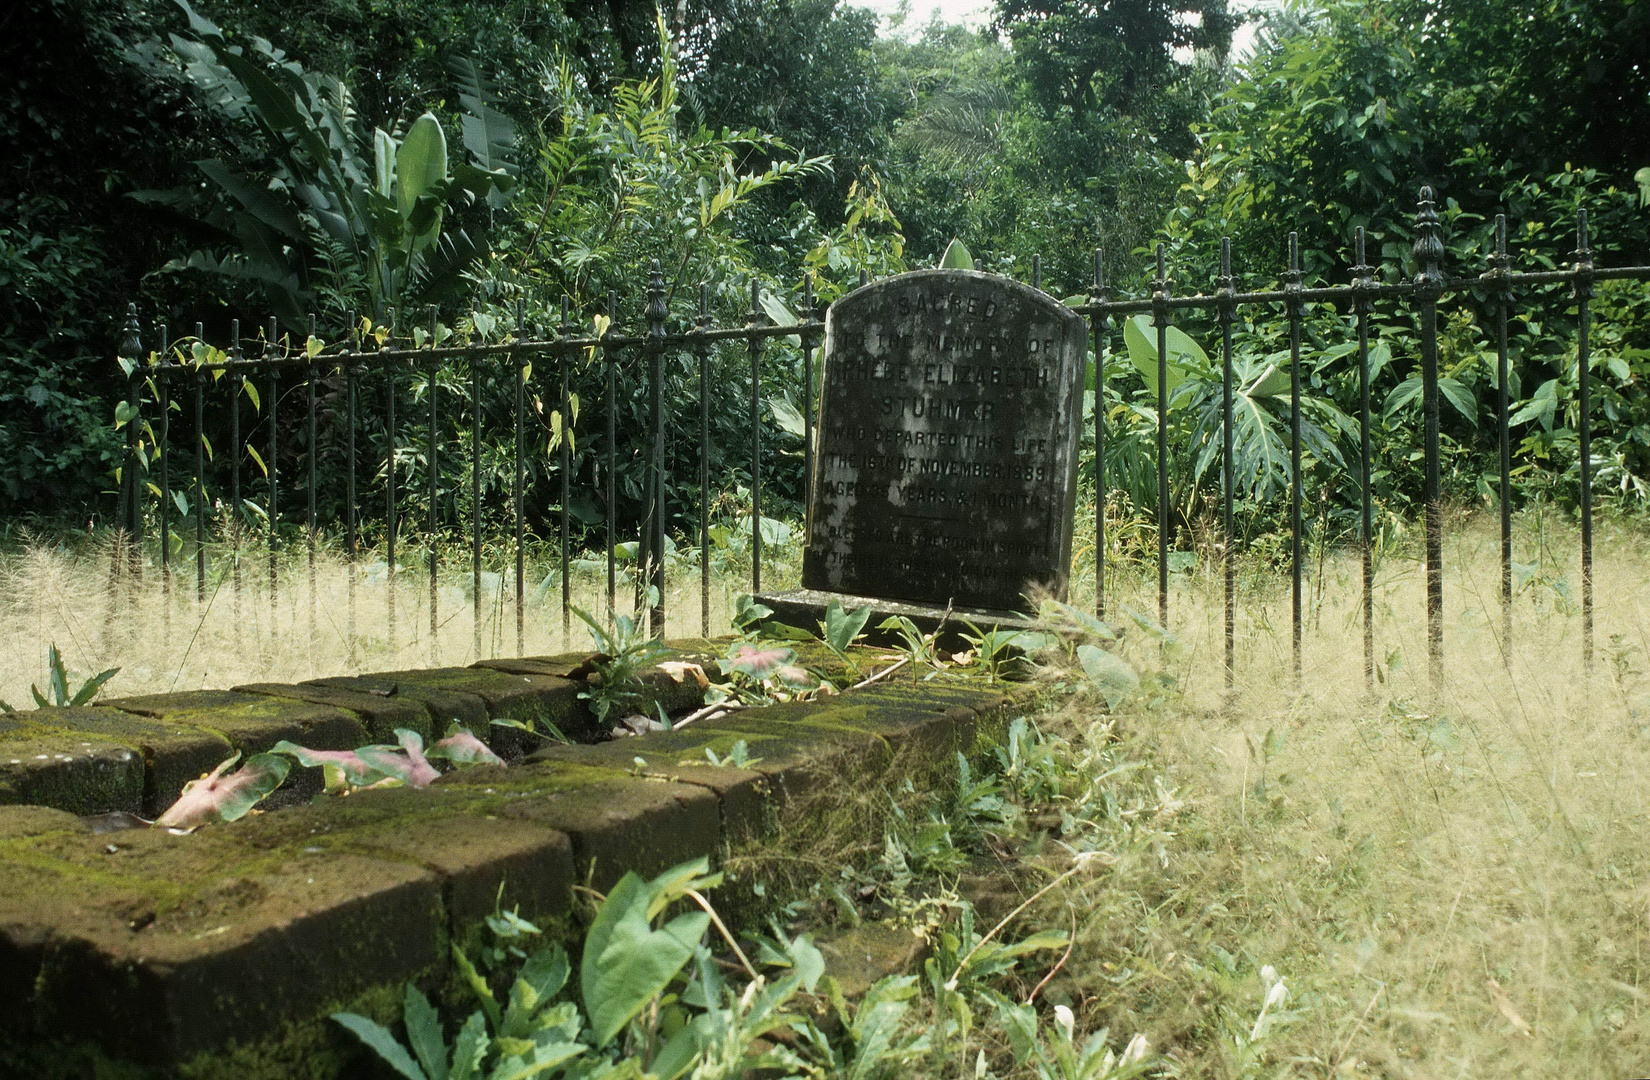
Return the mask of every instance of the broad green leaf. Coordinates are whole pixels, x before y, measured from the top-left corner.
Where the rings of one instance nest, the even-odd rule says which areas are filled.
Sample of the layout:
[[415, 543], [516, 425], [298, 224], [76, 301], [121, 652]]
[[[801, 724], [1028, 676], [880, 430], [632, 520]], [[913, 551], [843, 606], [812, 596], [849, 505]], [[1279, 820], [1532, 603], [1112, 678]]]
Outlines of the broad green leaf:
[[448, 1052], [443, 1035], [440, 1017], [423, 993], [410, 981], [406, 987], [403, 1014], [409, 1041], [421, 1067], [430, 1080], [448, 1080]]
[[[1177, 327], [1169, 326], [1165, 331], [1167, 381], [1166, 392], [1171, 395], [1188, 374], [1208, 375], [1210, 367], [1208, 356], [1197, 343]], [[1149, 391], [1155, 396], [1157, 392], [1158, 357], [1156, 343], [1158, 330], [1152, 323], [1151, 316], [1142, 314], [1124, 321], [1125, 343], [1132, 363], [1140, 373]]]
[[1242, 391], [1245, 395], [1253, 397], [1268, 397], [1286, 394], [1290, 391], [1291, 381], [1289, 373], [1280, 369], [1275, 365], [1268, 365], [1249, 387]]
[[420, 198], [432, 193], [447, 177], [447, 151], [445, 137], [439, 121], [433, 113], [425, 112], [412, 124], [396, 153], [396, 198], [403, 220], [410, 219]]
[[839, 653], [845, 652], [862, 632], [872, 610], [868, 605], [846, 612], [838, 600], [833, 599], [828, 606], [822, 627], [826, 644]]
[[1115, 655], [1094, 645], [1084, 644], [1077, 647], [1076, 654], [1085, 674], [1100, 692], [1110, 708], [1115, 708], [1128, 698], [1138, 687], [1140, 679], [1131, 666]]
[[371, 1019], [354, 1013], [341, 1012], [332, 1014], [331, 1018], [350, 1031], [390, 1066], [408, 1080], [431, 1080], [388, 1030]]
[[1470, 389], [1454, 378], [1444, 377], [1438, 380], [1438, 388], [1441, 395], [1466, 419], [1476, 427], [1478, 422], [1476, 401]]
[[386, 199], [394, 197], [395, 163], [396, 147], [393, 138], [381, 129], [374, 128], [374, 177], [376, 193]]
[[769, 396], [770, 411], [781, 429], [798, 438], [803, 438], [806, 430], [805, 418], [785, 393]]
[[607, 896], [586, 936], [581, 969], [581, 989], [597, 1049], [603, 1048], [664, 989], [689, 961], [698, 942], [711, 922], [704, 912], [685, 913], [658, 930], [652, 929], [647, 913], [651, 897], [648, 885], [629, 871]]
[[968, 248], [960, 239], [953, 239], [946, 248], [939, 263], [938, 269], [958, 269], [971, 270], [975, 269], [975, 262]]

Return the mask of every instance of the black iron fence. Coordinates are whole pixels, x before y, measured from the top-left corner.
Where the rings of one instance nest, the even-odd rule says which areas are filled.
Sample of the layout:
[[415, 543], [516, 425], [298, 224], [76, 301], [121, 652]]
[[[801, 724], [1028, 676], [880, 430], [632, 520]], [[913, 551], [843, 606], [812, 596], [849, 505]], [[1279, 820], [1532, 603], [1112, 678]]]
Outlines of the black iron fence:
[[[698, 544], [702, 632], [711, 630], [711, 534], [711, 399], [711, 353], [719, 347], [743, 347], [749, 355], [748, 405], [751, 589], [763, 586], [763, 351], [782, 337], [799, 343], [805, 492], [813, 479], [815, 356], [825, 328], [809, 281], [796, 323], [778, 326], [765, 313], [754, 283], [743, 325], [717, 326], [705, 286], [692, 325], [672, 327], [664, 279], [655, 264], [648, 283], [643, 325], [628, 330], [610, 322], [601, 335], [574, 333], [564, 304], [556, 333], [536, 339], [518, 319], [514, 338], [500, 344], [440, 346], [433, 327], [418, 348], [401, 336], [363, 342], [358, 329], [332, 347], [280, 338], [272, 322], [253, 357], [243, 347], [238, 324], [221, 359], [182, 363], [159, 328], [160, 347], [147, 362], [134, 310], [121, 349], [132, 379], [124, 414], [132, 442], [122, 485], [120, 525], [140, 545], [153, 495], [163, 575], [173, 579], [173, 412], [186, 427], [194, 461], [186, 487], [192, 524], [196, 599], [205, 601], [207, 576], [206, 395], [228, 391], [232, 465], [228, 496], [234, 530], [243, 522], [242, 462], [254, 458], [268, 475], [264, 511], [273, 591], [281, 510], [281, 428], [274, 415], [283, 390], [302, 385], [305, 412], [304, 519], [312, 577], [318, 533], [317, 494], [325, 480], [317, 475], [317, 385], [327, 377], [344, 381], [343, 542], [352, 569], [360, 551], [359, 432], [368, 384], [375, 386], [390, 444], [381, 464], [385, 554], [393, 583], [401, 490], [397, 482], [396, 414], [402, 374], [428, 370], [424, 476], [429, 487], [424, 530], [432, 538], [445, 528], [436, 494], [444, 470], [467, 466], [473, 512], [469, 542], [478, 653], [481, 647], [483, 375], [504, 372], [513, 382], [511, 515], [518, 652], [524, 640], [527, 403], [532, 392], [558, 403], [563, 425], [570, 422], [570, 367], [582, 353], [600, 360], [604, 398], [606, 598], [610, 614], [617, 605], [616, 549], [622, 543], [614, 493], [620, 395], [647, 394], [649, 425], [635, 448], [645, 457], [644, 515], [636, 542], [640, 590], [650, 627], [664, 626], [668, 522], [691, 520]], [[1650, 267], [1595, 267], [1584, 210], [1579, 214], [1574, 259], [1566, 269], [1515, 272], [1507, 255], [1505, 221], [1497, 219], [1497, 247], [1481, 275], [1446, 279], [1441, 228], [1430, 189], [1423, 189], [1415, 222], [1413, 280], [1382, 283], [1367, 260], [1360, 228], [1350, 282], [1306, 288], [1293, 235], [1282, 289], [1238, 292], [1225, 242], [1213, 293], [1175, 296], [1160, 244], [1150, 296], [1111, 297], [1099, 251], [1089, 296], [1073, 308], [1090, 320], [1096, 364], [1095, 489], [1107, 492], [1105, 383], [1111, 344], [1122, 316], [1147, 314], [1156, 332], [1157, 615], [1169, 625], [1169, 331], [1178, 313], [1204, 312], [1220, 326], [1222, 474], [1221, 524], [1227, 684], [1234, 680], [1236, 603], [1233, 450], [1233, 323], [1244, 308], [1281, 310], [1289, 326], [1289, 523], [1294, 671], [1300, 675], [1303, 621], [1301, 336], [1308, 304], [1338, 305], [1355, 319], [1359, 389], [1363, 642], [1366, 680], [1374, 681], [1370, 361], [1369, 320], [1383, 303], [1414, 318], [1418, 326], [1422, 386], [1426, 611], [1430, 674], [1437, 685], [1443, 665], [1443, 522], [1439, 442], [1439, 306], [1447, 296], [1487, 299], [1496, 325], [1503, 632], [1508, 631], [1513, 592], [1507, 323], [1525, 292], [1544, 286], [1569, 285], [1577, 314], [1583, 650], [1590, 665], [1593, 651], [1592, 494], [1589, 309], [1594, 282], [1615, 279], [1650, 280]], [[666, 395], [665, 356], [674, 351], [697, 357], [697, 506], [675, 515], [667, 504], [667, 428], [690, 420]], [[571, 627], [570, 439], [556, 442], [562, 628]], [[262, 387], [267, 458], [242, 440], [240, 399], [247, 383]], [[442, 445], [441, 408], [468, 408], [472, 425], [468, 463]], [[1094, 525], [1096, 611], [1106, 616], [1106, 498], [1099, 497]], [[445, 364], [468, 375], [469, 399], [447, 402], [433, 374]], [[431, 639], [439, 632], [438, 547], [428, 547]], [[644, 377], [622, 380], [640, 360]]]

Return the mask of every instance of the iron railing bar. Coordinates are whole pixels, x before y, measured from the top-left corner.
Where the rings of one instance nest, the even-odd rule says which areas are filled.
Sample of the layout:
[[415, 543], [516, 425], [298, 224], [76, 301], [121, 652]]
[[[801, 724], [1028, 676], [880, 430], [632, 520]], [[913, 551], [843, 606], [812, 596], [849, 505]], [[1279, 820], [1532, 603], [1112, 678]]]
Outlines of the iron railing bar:
[[1298, 232], [1291, 231], [1287, 237], [1288, 283], [1285, 313], [1289, 323], [1290, 379], [1290, 484], [1289, 499], [1291, 568], [1291, 647], [1292, 671], [1295, 689], [1300, 691], [1303, 672], [1303, 586], [1302, 435], [1301, 323], [1304, 311], [1299, 254]]

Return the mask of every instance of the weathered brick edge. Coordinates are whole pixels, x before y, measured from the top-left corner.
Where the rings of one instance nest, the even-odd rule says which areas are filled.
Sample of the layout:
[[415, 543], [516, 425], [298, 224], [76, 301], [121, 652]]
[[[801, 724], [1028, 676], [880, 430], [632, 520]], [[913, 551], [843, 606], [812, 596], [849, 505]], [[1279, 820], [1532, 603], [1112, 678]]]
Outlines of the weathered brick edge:
[[[451, 959], [448, 944], [501, 902], [548, 926], [567, 925], [575, 884], [605, 890], [628, 869], [646, 874], [764, 833], [789, 801], [830, 780], [874, 778], [904, 748], [946, 755], [971, 745], [978, 726], [1023, 704], [1029, 690], [893, 682], [823, 700], [743, 711], [677, 731], [593, 745], [551, 746], [511, 768], [476, 768], [450, 774], [427, 790], [386, 789], [260, 815], [179, 837], [155, 829], [98, 833], [72, 812], [40, 806], [0, 806], [0, 1046], [0, 1067], [32, 1045], [95, 1046], [98, 1054], [163, 1072], [317, 1018], [338, 1002], [409, 979], [441, 980]], [[104, 711], [141, 718], [207, 761], [225, 744], [256, 751], [282, 737], [334, 737], [343, 746], [408, 716], [340, 697], [291, 697], [263, 688], [127, 699]], [[519, 717], [577, 691], [566, 677], [577, 657], [559, 657], [305, 684], [421, 706], [433, 730], [458, 708]], [[143, 791], [186, 768], [157, 734], [143, 745]], [[725, 757], [740, 740], [749, 748], [748, 767], [712, 766], [704, 750]]]

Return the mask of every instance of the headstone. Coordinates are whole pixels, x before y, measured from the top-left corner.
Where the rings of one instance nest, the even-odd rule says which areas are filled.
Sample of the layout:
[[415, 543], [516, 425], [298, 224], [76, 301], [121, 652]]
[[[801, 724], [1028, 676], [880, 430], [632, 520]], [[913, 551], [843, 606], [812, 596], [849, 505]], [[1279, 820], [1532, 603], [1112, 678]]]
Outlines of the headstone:
[[1027, 589], [1040, 586], [1063, 596], [1070, 561], [1087, 337], [1086, 321], [1046, 293], [998, 276], [963, 269], [906, 273], [859, 289], [837, 300], [827, 313], [818, 448], [803, 567], [804, 589], [925, 604], [1010, 612], [1024, 609]]

